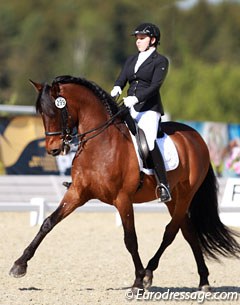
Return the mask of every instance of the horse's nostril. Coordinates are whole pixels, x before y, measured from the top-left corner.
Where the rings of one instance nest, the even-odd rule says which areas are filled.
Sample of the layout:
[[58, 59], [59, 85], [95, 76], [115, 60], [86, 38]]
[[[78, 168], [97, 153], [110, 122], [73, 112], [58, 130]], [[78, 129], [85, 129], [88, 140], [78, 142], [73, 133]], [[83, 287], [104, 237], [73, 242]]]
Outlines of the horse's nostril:
[[49, 152], [52, 156], [56, 156], [60, 154], [61, 152], [61, 150], [59, 149], [54, 149]]

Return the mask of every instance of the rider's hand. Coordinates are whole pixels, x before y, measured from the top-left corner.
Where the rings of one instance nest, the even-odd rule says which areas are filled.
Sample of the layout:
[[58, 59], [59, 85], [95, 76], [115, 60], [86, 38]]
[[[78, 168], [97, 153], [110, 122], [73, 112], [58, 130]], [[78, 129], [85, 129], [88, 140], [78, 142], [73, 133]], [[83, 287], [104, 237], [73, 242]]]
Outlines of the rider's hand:
[[114, 86], [112, 90], [111, 89], [111, 93], [110, 93], [112, 97], [117, 97], [115, 96], [121, 95], [122, 91], [120, 87], [121, 86]]
[[134, 106], [137, 102], [138, 104], [138, 100], [136, 96], [129, 96], [125, 98], [123, 98], [125, 106], [130, 108], [130, 107]]

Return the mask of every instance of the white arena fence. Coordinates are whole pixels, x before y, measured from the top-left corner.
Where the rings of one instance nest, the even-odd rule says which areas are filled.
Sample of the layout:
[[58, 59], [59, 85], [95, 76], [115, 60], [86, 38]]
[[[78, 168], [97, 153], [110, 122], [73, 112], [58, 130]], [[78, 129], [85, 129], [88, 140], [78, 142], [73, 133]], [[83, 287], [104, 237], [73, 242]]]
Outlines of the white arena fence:
[[[62, 185], [63, 181], [71, 181], [71, 177], [67, 176], [54, 176], [22, 175], [5, 175], [0, 177], [0, 212], [30, 212], [30, 225], [41, 225], [43, 221], [49, 213], [56, 209], [66, 190], [66, 188]], [[240, 226], [240, 178], [219, 178], [219, 187], [220, 216], [223, 222], [227, 225], [236, 226]], [[76, 210], [78, 212], [116, 212], [116, 225], [121, 225], [119, 214], [113, 206], [102, 203], [98, 200], [92, 200]], [[134, 204], [134, 208], [135, 212], [167, 212], [167, 209], [164, 204], [158, 203], [156, 200], [151, 202], [140, 204]]]

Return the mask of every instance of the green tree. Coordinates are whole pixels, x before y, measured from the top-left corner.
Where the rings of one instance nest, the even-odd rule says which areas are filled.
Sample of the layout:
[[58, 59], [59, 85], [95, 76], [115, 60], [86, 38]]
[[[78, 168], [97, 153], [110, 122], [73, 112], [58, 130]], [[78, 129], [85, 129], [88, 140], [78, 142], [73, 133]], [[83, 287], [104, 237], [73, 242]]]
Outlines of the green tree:
[[56, 75], [67, 74], [83, 76], [94, 81], [109, 91], [127, 56], [136, 51], [134, 40], [130, 35], [134, 28], [141, 22], [150, 21], [159, 25], [162, 33], [159, 51], [168, 56], [170, 63], [170, 71], [163, 87], [163, 94], [165, 107], [170, 113], [173, 119], [225, 120], [239, 122], [239, 98], [237, 93], [239, 80], [240, 41], [237, 37], [240, 30], [240, 1], [223, 1], [214, 6], [206, 0], [199, 0], [197, 5], [185, 10], [179, 8], [177, 0], [153, 0], [149, 2], [142, 0], [137, 1], [127, 0], [67, 0], [38, 1], [26, 0], [0, 1], [0, 103], [25, 104], [35, 104], [36, 94], [28, 82], [28, 78], [41, 82], [50, 82]]

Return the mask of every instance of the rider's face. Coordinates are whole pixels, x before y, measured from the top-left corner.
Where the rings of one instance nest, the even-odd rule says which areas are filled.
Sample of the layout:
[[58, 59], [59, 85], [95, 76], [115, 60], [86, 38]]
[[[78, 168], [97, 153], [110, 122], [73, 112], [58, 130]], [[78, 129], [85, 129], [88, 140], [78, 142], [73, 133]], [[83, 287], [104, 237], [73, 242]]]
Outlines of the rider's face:
[[149, 46], [151, 40], [151, 43], [154, 43], [155, 38], [150, 38], [149, 36], [142, 34], [137, 34], [136, 37], [136, 45], [138, 49], [139, 52], [142, 52], [147, 50]]

